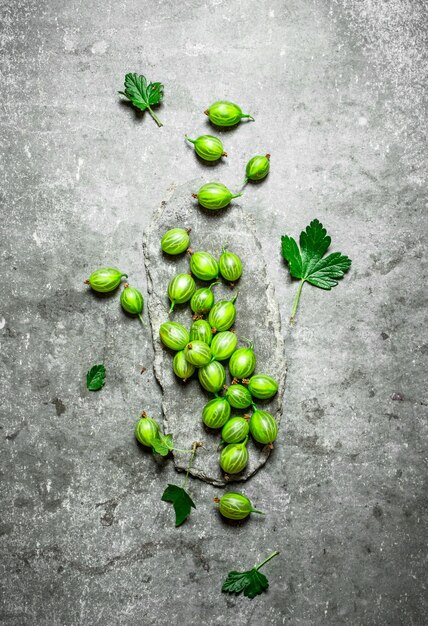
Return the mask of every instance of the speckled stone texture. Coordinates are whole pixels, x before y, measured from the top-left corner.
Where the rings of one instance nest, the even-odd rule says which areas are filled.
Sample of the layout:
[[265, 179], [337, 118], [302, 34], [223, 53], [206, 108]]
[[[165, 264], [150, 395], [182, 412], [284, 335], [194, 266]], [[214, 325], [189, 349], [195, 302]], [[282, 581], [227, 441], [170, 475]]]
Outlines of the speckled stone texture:
[[[182, 625], [421, 626], [427, 622], [426, 589], [426, 370], [426, 80], [427, 4], [412, 0], [278, 0], [243, 3], [236, 0], [185, 0], [181, 2], [18, 0], [1, 3], [1, 207], [1, 430], [0, 621], [7, 626]], [[280, 308], [288, 372], [279, 440], [266, 465], [241, 487], [258, 508], [268, 513], [235, 527], [222, 522], [211, 499], [223, 491], [195, 478], [187, 484], [197, 507], [186, 524], [175, 530], [172, 506], [159, 500], [166, 484], [181, 481], [172, 461], [155, 458], [136, 444], [132, 430], [141, 409], [161, 420], [162, 394], [153, 370], [154, 352], [150, 328], [121, 312], [118, 293], [98, 298], [82, 282], [95, 267], [118, 265], [147, 296], [142, 240], [157, 207], [177, 186], [211, 175], [234, 189], [243, 178], [245, 163], [254, 154], [271, 153], [271, 172], [264, 184], [249, 186], [241, 201], [243, 211], [253, 217]], [[287, 324], [297, 287], [280, 258], [280, 234], [297, 235], [315, 216], [329, 229], [332, 247], [353, 258], [352, 269], [331, 293], [305, 285], [294, 329]], [[254, 115], [256, 121], [223, 134], [228, 159], [209, 170], [183, 141], [209, 129], [203, 110], [218, 97], [234, 100]], [[165, 103], [157, 111], [165, 126], [159, 129], [150, 117], [137, 114], [118, 95], [126, 71], [138, 71], [165, 84]], [[220, 594], [221, 581], [230, 569], [248, 568], [277, 548], [282, 553], [264, 569], [270, 580], [269, 592], [253, 600]], [[108, 378], [104, 390], [92, 394], [85, 389], [85, 373], [92, 364], [104, 361]]]
[[[248, 479], [264, 464], [270, 455], [271, 447], [256, 444], [251, 437], [247, 445], [249, 459], [247, 467], [240, 474], [226, 475], [219, 466], [220, 440], [219, 430], [206, 429], [201, 418], [204, 405], [215, 397], [199, 384], [197, 373], [184, 383], [175, 376], [172, 367], [173, 352], [165, 348], [159, 338], [159, 327], [166, 321], [176, 321], [189, 330], [192, 323], [192, 312], [188, 302], [175, 307], [169, 316], [170, 302], [167, 295], [168, 282], [177, 274], [189, 272], [189, 254], [172, 256], [161, 253], [160, 239], [171, 227], [191, 228], [191, 250], [209, 252], [218, 260], [225, 244], [242, 259], [243, 271], [241, 278], [234, 286], [220, 278], [219, 284], [213, 287], [216, 302], [231, 299], [236, 295], [236, 318], [232, 327], [238, 338], [238, 348], [248, 345], [242, 338], [250, 338], [255, 344], [256, 366], [255, 373], [264, 373], [275, 377], [279, 387], [275, 398], [263, 401], [252, 398], [258, 408], [270, 412], [279, 424], [282, 412], [286, 367], [284, 346], [278, 306], [273, 286], [267, 277], [266, 266], [260, 243], [255, 234], [254, 221], [235, 200], [225, 209], [218, 211], [203, 210], [191, 196], [203, 183], [199, 180], [180, 186], [168, 199], [162, 202], [145, 234], [144, 250], [148, 277], [149, 309], [155, 354], [154, 372], [162, 388], [163, 431], [173, 435], [174, 446], [182, 450], [191, 448], [193, 441], [203, 442], [192, 464], [191, 474], [217, 486]], [[189, 454], [173, 451], [175, 467], [184, 471], [188, 468]], [[227, 361], [223, 361], [227, 386], [232, 383]], [[251, 407], [245, 410], [232, 409], [232, 416], [252, 413]], [[205, 287], [211, 283], [197, 280], [197, 288]]]

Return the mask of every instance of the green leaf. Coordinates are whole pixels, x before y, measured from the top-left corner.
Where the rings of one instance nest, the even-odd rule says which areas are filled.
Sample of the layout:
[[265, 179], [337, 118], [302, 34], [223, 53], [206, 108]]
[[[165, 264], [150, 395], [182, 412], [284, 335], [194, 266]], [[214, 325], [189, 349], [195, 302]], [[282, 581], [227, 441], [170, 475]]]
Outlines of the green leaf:
[[142, 111], [148, 110], [159, 126], [162, 126], [162, 123], [153, 112], [151, 107], [160, 104], [163, 98], [163, 86], [160, 82], [148, 83], [146, 79], [143, 75], [139, 75], [135, 73], [128, 73], [125, 77], [125, 90], [118, 92], [130, 100], [135, 107]]
[[93, 366], [87, 373], [86, 378], [86, 382], [88, 390], [95, 391], [99, 390], [104, 386], [105, 382], [105, 376], [106, 372], [103, 364], [99, 364]]
[[294, 305], [290, 322], [292, 321], [297, 308], [303, 283], [307, 282], [322, 289], [329, 290], [338, 284], [338, 279], [342, 278], [351, 265], [351, 259], [339, 252], [333, 253], [326, 257], [324, 256], [331, 242], [331, 238], [319, 220], [314, 219], [300, 235], [300, 251], [296, 242], [292, 237], [285, 235], [281, 239], [283, 257], [288, 264], [291, 275], [301, 281]]
[[245, 596], [251, 599], [260, 594], [270, 586], [267, 578], [263, 573], [258, 572], [256, 568], [250, 570], [245, 572], [230, 571], [222, 586], [222, 591], [224, 592], [240, 594], [243, 590]]
[[184, 489], [175, 485], [169, 484], [168, 485], [163, 494], [161, 500], [166, 502], [170, 502], [173, 504], [176, 517], [176, 521], [175, 523], [176, 527], [180, 526], [187, 518], [190, 515], [192, 507], [196, 509], [196, 507], [192, 499]]
[[173, 451], [173, 438], [171, 434], [163, 435], [159, 433], [158, 437], [155, 438], [152, 442], [152, 448], [154, 452], [163, 456], [167, 456], [172, 449]]
[[269, 583], [267, 577], [259, 572], [260, 568], [280, 553], [276, 551], [259, 564], [250, 570], [242, 572], [233, 571], [229, 572], [222, 586], [222, 592], [233, 593], [237, 594], [244, 592], [245, 596], [251, 599], [265, 591], [269, 587]]

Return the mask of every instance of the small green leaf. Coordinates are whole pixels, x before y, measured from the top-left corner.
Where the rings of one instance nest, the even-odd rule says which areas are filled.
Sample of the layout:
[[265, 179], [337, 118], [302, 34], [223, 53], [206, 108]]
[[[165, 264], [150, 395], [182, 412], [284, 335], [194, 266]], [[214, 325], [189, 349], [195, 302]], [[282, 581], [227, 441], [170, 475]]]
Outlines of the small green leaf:
[[125, 91], [118, 92], [128, 98], [135, 107], [142, 111], [148, 110], [159, 126], [163, 125], [152, 110], [151, 106], [160, 104], [163, 98], [163, 86], [160, 82], [148, 83], [146, 79], [143, 75], [139, 75], [135, 73], [128, 73], [125, 77]]
[[269, 587], [268, 577], [254, 569], [244, 572], [240, 572], [230, 571], [222, 587], [223, 592], [240, 594], [243, 590], [245, 596], [251, 599], [260, 594]]
[[158, 437], [155, 438], [152, 442], [152, 448], [154, 452], [163, 456], [167, 456], [172, 449], [173, 451], [173, 439], [171, 434], [163, 435], [159, 433]]
[[86, 378], [86, 382], [88, 390], [95, 391], [99, 390], [104, 386], [105, 382], [105, 377], [106, 373], [105, 368], [103, 364], [99, 364], [93, 366], [87, 373]]
[[161, 500], [166, 502], [170, 502], [173, 504], [176, 517], [176, 521], [175, 523], [176, 527], [180, 526], [188, 517], [190, 515], [192, 507], [196, 509], [196, 507], [192, 499], [184, 489], [175, 485], [169, 484], [168, 485], [163, 494]]
[[251, 599], [265, 591], [270, 586], [267, 577], [258, 570], [273, 558], [279, 554], [279, 552], [275, 551], [262, 562], [250, 570], [242, 572], [233, 571], [229, 572], [222, 586], [222, 592], [233, 593], [239, 594], [243, 591], [245, 596]]
[[300, 250], [295, 240], [291, 237], [286, 235], [281, 238], [282, 250], [283, 257], [288, 264], [291, 275], [301, 281], [294, 304], [291, 319], [292, 323], [297, 308], [303, 283], [307, 282], [322, 289], [329, 290], [338, 284], [337, 279], [341, 279], [351, 265], [351, 259], [339, 252], [331, 254], [323, 258], [331, 242], [331, 238], [319, 220], [314, 219], [300, 235]]

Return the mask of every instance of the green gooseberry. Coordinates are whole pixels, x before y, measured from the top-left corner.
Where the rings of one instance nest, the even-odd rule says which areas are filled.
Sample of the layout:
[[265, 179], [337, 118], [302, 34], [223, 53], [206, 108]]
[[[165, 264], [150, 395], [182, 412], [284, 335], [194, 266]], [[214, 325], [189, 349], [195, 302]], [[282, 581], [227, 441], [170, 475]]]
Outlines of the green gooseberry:
[[223, 145], [220, 139], [211, 135], [201, 135], [196, 139], [192, 139], [185, 135], [186, 140], [194, 145], [195, 151], [200, 158], [211, 162], [219, 159], [223, 156], [227, 158], [227, 154], [224, 150]]
[[242, 385], [238, 384], [233, 384], [228, 387], [225, 395], [226, 399], [230, 403], [232, 407], [239, 409], [244, 409], [248, 407], [252, 404], [252, 397], [250, 393], [247, 388]]
[[234, 332], [228, 331], [223, 331], [215, 334], [212, 340], [211, 345], [211, 349], [213, 356], [214, 360], [221, 361], [226, 360], [232, 355], [236, 348], [237, 342], [237, 338]]
[[192, 252], [190, 259], [190, 270], [199, 280], [208, 281], [217, 278], [219, 273], [219, 267], [217, 261], [210, 253], [204, 252]]
[[244, 114], [239, 106], [231, 102], [220, 100], [222, 101], [217, 101], [207, 108], [204, 112], [209, 118], [212, 123], [217, 126], [226, 127], [233, 126], [240, 122], [243, 118], [248, 118], [254, 121], [254, 117], [249, 114]]
[[214, 295], [212, 291], [212, 286], [219, 284], [219, 282], [214, 282], [208, 287], [203, 288], [196, 290], [192, 297], [190, 302], [190, 306], [193, 312], [197, 315], [202, 315], [206, 313], [211, 309], [214, 304]]
[[240, 348], [233, 353], [229, 362], [229, 371], [234, 378], [241, 379], [246, 379], [252, 374], [256, 366], [256, 357], [253, 348], [253, 344], [250, 342], [249, 346], [245, 348]]
[[210, 362], [212, 358], [212, 354], [209, 345], [202, 341], [196, 340], [188, 343], [184, 349], [184, 354], [186, 359], [193, 365], [198, 368], [202, 367], [206, 365]]
[[193, 374], [195, 370], [195, 366], [190, 363], [186, 358], [183, 349], [175, 354], [173, 361], [173, 370], [176, 375], [185, 382]]
[[226, 246], [223, 247], [223, 252], [219, 260], [219, 268], [220, 272], [224, 279], [231, 282], [235, 282], [241, 277], [243, 269], [242, 267], [242, 263], [239, 257], [234, 253], [226, 250]]
[[255, 156], [251, 158], [246, 167], [246, 175], [245, 182], [252, 181], [257, 181], [261, 180], [266, 177], [269, 172], [270, 166], [270, 154], [266, 154], [265, 156]]
[[217, 393], [224, 385], [226, 378], [226, 373], [222, 364], [217, 361], [213, 361], [198, 369], [198, 375], [199, 381], [203, 388], [212, 393]]
[[174, 228], [167, 231], [163, 236], [161, 240], [161, 247], [162, 251], [170, 255], [177, 255], [182, 253], [186, 251], [190, 244], [190, 239], [189, 234], [192, 229]]
[[234, 305], [238, 294], [236, 294], [231, 300], [221, 300], [214, 304], [209, 313], [208, 320], [214, 332], [218, 332], [228, 330], [234, 322], [236, 317], [236, 309]]
[[241, 520], [246, 518], [251, 513], [255, 513], [264, 515], [264, 513], [258, 510], [253, 508], [251, 501], [244, 495], [237, 493], [228, 492], [220, 498], [214, 498], [214, 502], [219, 503], [219, 511], [223, 517], [233, 520]]
[[95, 291], [102, 293], [106, 293], [114, 291], [120, 284], [122, 277], [128, 278], [128, 275], [115, 268], [107, 267], [109, 268], [100, 268], [93, 272], [88, 279], [84, 281], [87, 284]]
[[196, 340], [204, 342], [210, 346], [213, 337], [211, 328], [209, 323], [205, 320], [200, 319], [193, 322], [190, 328], [190, 341], [192, 342]]
[[195, 281], [190, 274], [180, 273], [173, 277], [170, 281], [168, 287], [168, 296], [171, 302], [170, 313], [174, 310], [175, 304], [180, 304], [190, 300], [196, 289]]
[[176, 322], [165, 322], [161, 324], [159, 331], [161, 342], [167, 347], [173, 350], [178, 351], [183, 350], [189, 341], [189, 333], [185, 327]]
[[278, 384], [276, 380], [272, 377], [264, 374], [255, 374], [248, 380], [247, 385], [248, 389], [253, 397], [259, 399], [267, 399], [273, 397], [277, 393], [278, 389]]
[[228, 420], [223, 427], [221, 435], [223, 441], [227, 443], [240, 443], [247, 437], [249, 433], [249, 428], [248, 417], [235, 416]]
[[143, 411], [142, 416], [136, 425], [135, 430], [135, 435], [137, 440], [144, 446], [151, 447], [154, 439], [158, 438], [160, 431], [159, 426], [157, 422], [151, 418], [147, 416]]
[[122, 307], [126, 312], [130, 314], [137, 315], [142, 323], [143, 323], [142, 313], [144, 304], [144, 300], [142, 294], [137, 288], [131, 287], [128, 283], [124, 283], [124, 288], [121, 294], [120, 298], [120, 302]]
[[223, 427], [229, 419], [231, 411], [229, 403], [222, 397], [216, 397], [208, 402], [204, 407], [202, 414], [202, 420], [207, 427], [215, 429]]
[[226, 186], [221, 183], [211, 182], [213, 183], [208, 183], [202, 186], [196, 194], [191, 194], [194, 198], [198, 199], [199, 203], [205, 208], [211, 210], [218, 210], [226, 207], [232, 199], [241, 196], [242, 192], [234, 195]]
[[248, 463], [249, 457], [248, 451], [246, 445], [248, 437], [242, 443], [236, 444], [228, 444], [222, 451], [220, 457], [220, 466], [226, 474], [238, 474], [245, 468]]
[[250, 425], [250, 432], [253, 438], [258, 442], [262, 444], [271, 444], [276, 439], [278, 432], [278, 425], [274, 417], [268, 412], [259, 410], [255, 410], [251, 417], [249, 427]]

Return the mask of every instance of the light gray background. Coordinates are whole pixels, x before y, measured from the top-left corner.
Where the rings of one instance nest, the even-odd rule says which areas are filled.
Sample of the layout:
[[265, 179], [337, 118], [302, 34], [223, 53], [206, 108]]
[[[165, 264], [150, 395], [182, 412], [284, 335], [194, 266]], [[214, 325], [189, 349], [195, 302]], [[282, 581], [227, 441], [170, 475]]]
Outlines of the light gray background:
[[[145, 624], [421, 625], [426, 623], [424, 477], [426, 352], [424, 166], [426, 120], [424, 109], [427, 4], [417, 0], [308, 1], [74, 1], [18, 0], [1, 3], [2, 297], [0, 302], [2, 403], [1, 455], [3, 492], [1, 544], [2, 623], [11, 626]], [[219, 491], [194, 479], [189, 485], [198, 507], [187, 524], [177, 530], [172, 526], [172, 509], [159, 499], [166, 482], [180, 480], [170, 462], [155, 461], [136, 446], [131, 429], [141, 408], [160, 418], [160, 392], [151, 369], [153, 354], [150, 333], [120, 311], [118, 297], [95, 299], [82, 282], [95, 267], [110, 264], [124, 268], [145, 293], [142, 237], [153, 211], [173, 187], [204, 174], [236, 187], [250, 155], [271, 152], [273, 170], [264, 184], [247, 188], [243, 205], [254, 217], [280, 305], [289, 371], [279, 444], [267, 464], [246, 486], [246, 491], [267, 515], [234, 529], [221, 522], [210, 501]], [[351, 272], [332, 293], [305, 286], [295, 329], [286, 326], [297, 285], [291, 282], [280, 258], [280, 234], [297, 234], [315, 216], [329, 228], [334, 246], [354, 259]], [[257, 119], [223, 136], [230, 157], [216, 168], [206, 170], [183, 142], [184, 133], [198, 134], [208, 129], [202, 110], [221, 96], [238, 102]], [[140, 118], [117, 95], [127, 71], [137, 71], [165, 84], [165, 105], [158, 111], [166, 126], [160, 130], [148, 116]], [[271, 581], [270, 592], [252, 601], [220, 594], [221, 581], [229, 568], [247, 568], [276, 548], [282, 552], [265, 570]], [[86, 392], [84, 376], [90, 364], [105, 361], [109, 379], [100, 394]]]

